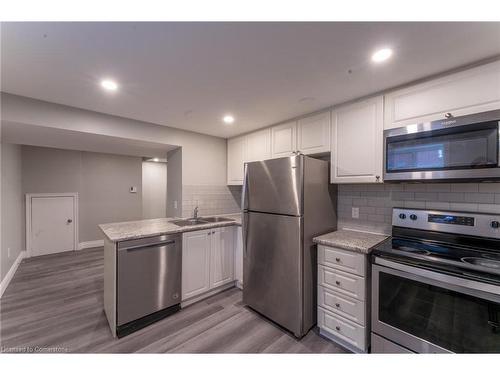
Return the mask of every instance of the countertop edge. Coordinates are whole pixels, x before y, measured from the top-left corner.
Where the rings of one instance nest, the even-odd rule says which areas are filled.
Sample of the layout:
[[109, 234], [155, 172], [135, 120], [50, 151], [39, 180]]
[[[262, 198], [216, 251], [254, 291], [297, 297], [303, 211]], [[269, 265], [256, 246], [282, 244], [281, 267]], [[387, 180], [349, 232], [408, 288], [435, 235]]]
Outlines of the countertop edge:
[[[366, 255], [370, 254], [373, 247], [386, 240], [390, 235], [345, 229], [341, 229], [339, 230], [324, 234], [313, 238], [313, 242], [320, 245], [339, 248], [345, 250]], [[356, 238], [356, 234], [364, 238]], [[338, 235], [338, 239], [334, 237]], [[362, 242], [360, 244], [355, 242]]]
[[[108, 225], [115, 224], [120, 224], [122, 223], [99, 224], [97, 225], [101, 231], [108, 240], [115, 243], [123, 241], [145, 238], [161, 235], [176, 234], [180, 234], [193, 231], [224, 227], [231, 226], [242, 226], [241, 222], [236, 219], [234, 221], [200, 224], [192, 226], [188, 226], [180, 227], [168, 230], [163, 230], [144, 234], [121, 236], [110, 236], [103, 227]], [[219, 216], [233, 216], [237, 214], [228, 214], [226, 215], [216, 215]]]

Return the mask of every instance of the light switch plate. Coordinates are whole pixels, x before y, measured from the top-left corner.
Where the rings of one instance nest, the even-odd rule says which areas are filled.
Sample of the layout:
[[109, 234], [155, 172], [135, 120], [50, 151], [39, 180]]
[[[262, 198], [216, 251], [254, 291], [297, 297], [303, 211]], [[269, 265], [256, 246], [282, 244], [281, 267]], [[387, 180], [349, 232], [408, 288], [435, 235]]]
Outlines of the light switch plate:
[[137, 193], [137, 187], [135, 186], [131, 186], [129, 190], [130, 192], [131, 193]]
[[352, 207], [352, 218], [359, 219], [359, 207]]

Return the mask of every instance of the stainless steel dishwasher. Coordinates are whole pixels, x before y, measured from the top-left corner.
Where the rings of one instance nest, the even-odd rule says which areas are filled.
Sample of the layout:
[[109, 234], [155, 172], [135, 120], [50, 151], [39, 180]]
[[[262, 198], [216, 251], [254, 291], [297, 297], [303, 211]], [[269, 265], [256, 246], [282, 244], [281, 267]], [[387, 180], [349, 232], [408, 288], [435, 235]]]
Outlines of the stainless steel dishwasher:
[[182, 259], [182, 237], [179, 233], [175, 235], [165, 235], [125, 241], [118, 243], [117, 258], [117, 278], [116, 282], [117, 292], [117, 336], [122, 337], [145, 326], [180, 310]]

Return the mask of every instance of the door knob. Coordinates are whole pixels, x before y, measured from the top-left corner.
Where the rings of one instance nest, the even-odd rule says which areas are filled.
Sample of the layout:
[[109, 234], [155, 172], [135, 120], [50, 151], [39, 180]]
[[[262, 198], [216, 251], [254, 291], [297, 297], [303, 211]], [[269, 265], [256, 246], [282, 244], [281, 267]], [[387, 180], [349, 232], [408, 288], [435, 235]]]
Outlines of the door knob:
[[71, 219], [67, 219], [67, 223], [69, 224], [73, 222], [73, 220]]

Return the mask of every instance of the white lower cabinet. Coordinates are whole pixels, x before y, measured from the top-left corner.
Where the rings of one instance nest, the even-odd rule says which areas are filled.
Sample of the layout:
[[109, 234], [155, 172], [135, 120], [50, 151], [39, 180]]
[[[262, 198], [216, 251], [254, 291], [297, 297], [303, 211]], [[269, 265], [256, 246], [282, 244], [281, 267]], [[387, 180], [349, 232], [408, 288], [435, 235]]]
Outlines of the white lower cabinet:
[[318, 250], [318, 324], [321, 334], [355, 352], [369, 352], [369, 334], [370, 330], [369, 321], [369, 307], [367, 300], [369, 293], [369, 277], [367, 255], [352, 252], [332, 247], [319, 245]]
[[204, 231], [188, 232], [183, 234], [182, 253], [182, 300], [185, 300], [208, 291], [210, 288], [210, 268], [211, 246], [211, 238], [209, 234], [212, 230], [202, 230]]
[[182, 302], [203, 294], [234, 281], [234, 226], [189, 232], [183, 233], [182, 268]]
[[234, 234], [233, 227], [224, 227], [212, 230], [211, 236], [210, 281], [210, 288], [215, 288], [228, 283], [234, 280]]

